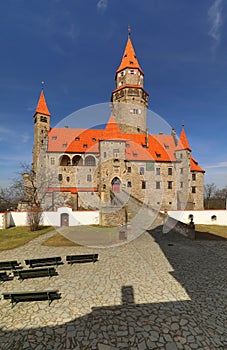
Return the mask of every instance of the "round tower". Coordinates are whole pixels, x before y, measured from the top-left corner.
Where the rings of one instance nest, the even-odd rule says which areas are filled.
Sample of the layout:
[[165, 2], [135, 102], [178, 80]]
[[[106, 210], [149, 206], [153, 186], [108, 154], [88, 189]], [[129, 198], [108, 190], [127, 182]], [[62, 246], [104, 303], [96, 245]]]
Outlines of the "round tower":
[[123, 133], [146, 133], [146, 115], [148, 104], [148, 93], [144, 89], [144, 74], [140, 66], [134, 49], [132, 43], [129, 29], [128, 38], [122, 60], [116, 72], [115, 80], [116, 84], [116, 88], [112, 93], [111, 99], [113, 112], [114, 117], [120, 128]]

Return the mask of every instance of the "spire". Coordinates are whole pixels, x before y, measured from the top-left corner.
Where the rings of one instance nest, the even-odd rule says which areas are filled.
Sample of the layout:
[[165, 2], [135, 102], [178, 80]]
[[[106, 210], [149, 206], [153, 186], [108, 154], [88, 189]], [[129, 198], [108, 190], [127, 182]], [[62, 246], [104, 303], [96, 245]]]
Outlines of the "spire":
[[143, 73], [138, 61], [136, 55], [134, 48], [132, 44], [131, 37], [131, 29], [132, 28], [128, 27], [128, 38], [127, 42], [123, 56], [120, 66], [118, 67], [117, 72], [118, 72], [126, 68], [132, 68], [132, 69], [136, 68], [140, 70]]
[[42, 85], [42, 90], [40, 96], [37, 106], [35, 114], [38, 113], [43, 114], [49, 116], [50, 116], [50, 113], [47, 106], [43, 90], [43, 86]]
[[187, 150], [191, 152], [191, 150], [187, 137], [185, 132], [184, 127], [183, 127], [181, 132], [177, 148], [177, 150]]

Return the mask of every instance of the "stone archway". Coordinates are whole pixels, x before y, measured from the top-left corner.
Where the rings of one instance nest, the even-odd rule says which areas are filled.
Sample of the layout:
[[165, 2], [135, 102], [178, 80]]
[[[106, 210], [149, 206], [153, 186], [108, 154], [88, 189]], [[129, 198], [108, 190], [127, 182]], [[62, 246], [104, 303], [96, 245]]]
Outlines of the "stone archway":
[[121, 182], [119, 178], [117, 177], [115, 177], [111, 182], [112, 187], [112, 191], [115, 193], [119, 193], [121, 190]]

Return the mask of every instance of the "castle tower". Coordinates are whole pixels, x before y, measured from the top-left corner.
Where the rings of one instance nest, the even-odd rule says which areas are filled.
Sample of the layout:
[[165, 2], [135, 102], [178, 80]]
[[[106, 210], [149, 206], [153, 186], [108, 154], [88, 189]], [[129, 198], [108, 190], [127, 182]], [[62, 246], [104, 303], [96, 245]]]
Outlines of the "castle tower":
[[33, 115], [34, 121], [34, 136], [33, 157], [33, 163], [32, 168], [36, 173], [39, 156], [42, 146], [43, 146], [48, 133], [50, 130], [50, 113], [47, 106], [44, 94], [43, 89], [42, 89], [37, 106], [34, 116]]
[[134, 49], [132, 43], [130, 35], [130, 28], [128, 34], [128, 38], [122, 60], [116, 72], [115, 80], [116, 84], [116, 89], [112, 93], [111, 99], [114, 117], [119, 125], [120, 128], [123, 133], [146, 133], [146, 113], [148, 105], [148, 93], [144, 89], [144, 74], [140, 66]]

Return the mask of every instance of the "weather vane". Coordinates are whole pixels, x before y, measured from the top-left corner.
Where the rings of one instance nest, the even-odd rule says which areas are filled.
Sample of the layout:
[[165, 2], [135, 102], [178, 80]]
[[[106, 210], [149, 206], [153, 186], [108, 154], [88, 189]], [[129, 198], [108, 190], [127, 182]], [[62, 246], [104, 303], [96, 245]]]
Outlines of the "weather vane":
[[44, 88], [44, 81], [41, 82], [42, 87], [42, 91]]
[[132, 35], [131, 34], [131, 28], [129, 24], [128, 26], [128, 36]]
[[184, 120], [182, 120], [182, 127], [183, 129], [185, 125], [184, 124]]

